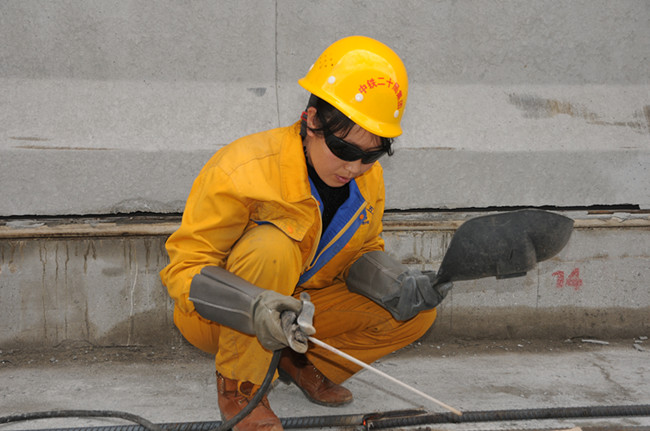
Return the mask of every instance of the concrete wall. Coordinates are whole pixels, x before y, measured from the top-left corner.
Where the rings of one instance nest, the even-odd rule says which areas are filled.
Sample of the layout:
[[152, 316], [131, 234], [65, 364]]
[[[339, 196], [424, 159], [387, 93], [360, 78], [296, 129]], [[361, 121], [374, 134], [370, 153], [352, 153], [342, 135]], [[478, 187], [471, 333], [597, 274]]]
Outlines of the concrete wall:
[[[176, 345], [182, 341], [172, 322], [172, 304], [157, 274], [168, 261], [163, 245], [167, 235], [177, 227], [176, 220], [134, 225], [130, 220], [91, 220], [71, 226], [52, 222], [30, 225], [23, 221], [0, 227], [0, 337], [1, 348], [52, 346], [82, 341], [97, 345]], [[438, 341], [451, 338], [507, 338], [634, 337], [650, 333], [650, 220], [649, 216], [597, 215], [565, 213], [576, 220], [576, 228], [566, 248], [554, 258], [541, 263], [524, 277], [497, 281], [492, 278], [457, 283], [440, 308], [438, 319], [426, 338]], [[437, 269], [453, 232], [460, 222], [475, 214], [446, 216], [425, 214], [387, 216], [384, 237], [392, 255], [411, 266], [422, 269]]]
[[308, 97], [296, 82], [328, 44], [348, 34], [372, 35], [390, 45], [403, 57], [410, 75], [410, 96], [396, 156], [385, 161], [389, 209], [554, 205], [564, 207], [628, 204], [650, 209], [650, 74], [647, 67], [650, 48], [650, 8], [647, 1], [538, 1], [534, 2], [466, 1], [189, 1], [40, 1], [11, 0], [0, 2], [0, 182], [2, 189], [0, 216], [181, 212], [190, 186], [200, 167], [215, 150], [241, 135], [294, 122]]

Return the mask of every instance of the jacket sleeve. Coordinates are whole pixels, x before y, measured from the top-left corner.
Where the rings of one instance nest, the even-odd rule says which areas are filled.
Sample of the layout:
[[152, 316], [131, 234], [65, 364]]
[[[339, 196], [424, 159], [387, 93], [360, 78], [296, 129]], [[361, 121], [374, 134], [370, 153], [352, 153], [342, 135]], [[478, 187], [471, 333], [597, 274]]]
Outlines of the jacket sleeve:
[[170, 296], [182, 311], [189, 312], [194, 311], [194, 305], [188, 298], [192, 278], [208, 265], [225, 266], [226, 259], [233, 245], [245, 230], [250, 217], [249, 204], [238, 193], [230, 178], [218, 165], [208, 164], [200, 173], [193, 185], [186, 204], [180, 228], [170, 236], [166, 243], [166, 247], [170, 260], [169, 264], [160, 272], [162, 282], [167, 288]]

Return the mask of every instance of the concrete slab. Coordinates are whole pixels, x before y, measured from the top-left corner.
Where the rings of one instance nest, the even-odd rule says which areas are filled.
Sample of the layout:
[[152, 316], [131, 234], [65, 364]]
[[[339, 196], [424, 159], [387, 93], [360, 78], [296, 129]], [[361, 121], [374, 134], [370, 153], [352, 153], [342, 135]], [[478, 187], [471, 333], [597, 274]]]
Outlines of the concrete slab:
[[[253, 132], [291, 124], [296, 121], [308, 97], [295, 81], [285, 90], [302, 98], [293, 107], [283, 104], [279, 115], [275, 90], [268, 83], [120, 82], [0, 79], [0, 92], [11, 109], [0, 113], [4, 126], [0, 140], [0, 180], [7, 197], [0, 202], [0, 216], [33, 215], [107, 214], [142, 212], [181, 213], [195, 176], [215, 151], [237, 138]], [[385, 168], [387, 209], [472, 208], [523, 206], [586, 207], [597, 205], [626, 205], [632, 208], [650, 208], [650, 183], [647, 179], [650, 156], [647, 144], [650, 133], [650, 87], [515, 87], [457, 86], [435, 87], [413, 83], [413, 105], [405, 120], [405, 134], [396, 140], [394, 156], [380, 160]]]
[[[551, 340], [471, 341], [458, 339], [442, 343], [433, 340], [418, 342], [373, 364], [378, 369], [462, 411], [478, 411], [650, 404], [650, 341], [642, 338], [619, 340]], [[0, 353], [0, 416], [57, 409], [118, 410], [136, 414], [156, 423], [199, 422], [218, 420], [213, 359], [180, 342], [172, 348], [133, 347], [95, 348], [89, 345], [71, 345], [35, 351], [6, 350]], [[341, 408], [327, 408], [310, 403], [296, 387], [279, 383], [270, 392], [269, 399], [277, 415], [286, 418], [314, 416], [353, 415], [407, 409], [427, 409], [435, 413], [444, 413], [444, 409], [374, 374], [363, 370], [345, 384], [355, 395], [355, 402]], [[650, 417], [620, 417], [607, 419], [538, 420], [429, 425], [428, 430], [568, 429], [577, 426], [589, 427], [606, 426], [615, 429], [636, 426], [650, 426]], [[71, 418], [0, 425], [0, 430], [34, 429], [121, 425], [126, 422], [110, 419], [100, 420]], [[409, 429], [415, 426], [392, 428]]]

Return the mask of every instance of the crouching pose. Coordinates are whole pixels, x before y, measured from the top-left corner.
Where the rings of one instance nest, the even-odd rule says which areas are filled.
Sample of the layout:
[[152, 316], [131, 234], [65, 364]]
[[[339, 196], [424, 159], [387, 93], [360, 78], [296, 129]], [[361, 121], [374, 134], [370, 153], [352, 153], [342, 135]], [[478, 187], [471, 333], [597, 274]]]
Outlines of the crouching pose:
[[[301, 312], [300, 292], [308, 292], [315, 307], [314, 324], [318, 338], [368, 364], [415, 341], [429, 329], [436, 316], [435, 308], [451, 285], [432, 289], [431, 275], [406, 267], [385, 253], [381, 234], [385, 195], [382, 168], [377, 160], [385, 154], [392, 155], [392, 138], [401, 134], [400, 124], [407, 98], [408, 84], [406, 71], [400, 58], [386, 45], [367, 37], [353, 36], [337, 41], [325, 50], [299, 84], [310, 93], [308, 106], [296, 124], [243, 137], [220, 149], [201, 170], [188, 197], [180, 228], [165, 243], [171, 262], [161, 272], [161, 278], [175, 302], [174, 322], [184, 337], [196, 347], [215, 355], [219, 407], [224, 421], [230, 419], [246, 405], [264, 379], [274, 350], [283, 349], [279, 367], [280, 375], [298, 386], [310, 401], [328, 406], [337, 406], [352, 402], [353, 394], [341, 384], [359, 370], [357, 366], [315, 345], [297, 352], [287, 347], [290, 343], [281, 327], [280, 316], [283, 311]], [[265, 398], [235, 429], [240, 430], [282, 430], [280, 422]]]

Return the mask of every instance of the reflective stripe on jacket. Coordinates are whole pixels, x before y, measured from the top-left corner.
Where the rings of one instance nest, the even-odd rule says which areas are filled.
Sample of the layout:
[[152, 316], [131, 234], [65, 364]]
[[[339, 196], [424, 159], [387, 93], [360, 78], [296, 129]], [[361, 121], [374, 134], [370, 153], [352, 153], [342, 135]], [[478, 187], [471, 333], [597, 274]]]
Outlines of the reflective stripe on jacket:
[[191, 312], [195, 306], [188, 299], [191, 280], [206, 265], [224, 266], [232, 246], [245, 231], [263, 223], [271, 223], [299, 243], [303, 264], [299, 285], [308, 289], [330, 286], [336, 277], [343, 280], [350, 265], [362, 254], [374, 250], [383, 250], [384, 243], [380, 237], [384, 207], [383, 169], [378, 162], [365, 173], [350, 183], [350, 197], [341, 207], [321, 239], [320, 197], [309, 181], [298, 121], [295, 125], [258, 133], [239, 139], [219, 150], [205, 165], [196, 179], [188, 197], [180, 228], [170, 236], [166, 244], [170, 262], [161, 272], [161, 279], [177, 306], [186, 312]]

